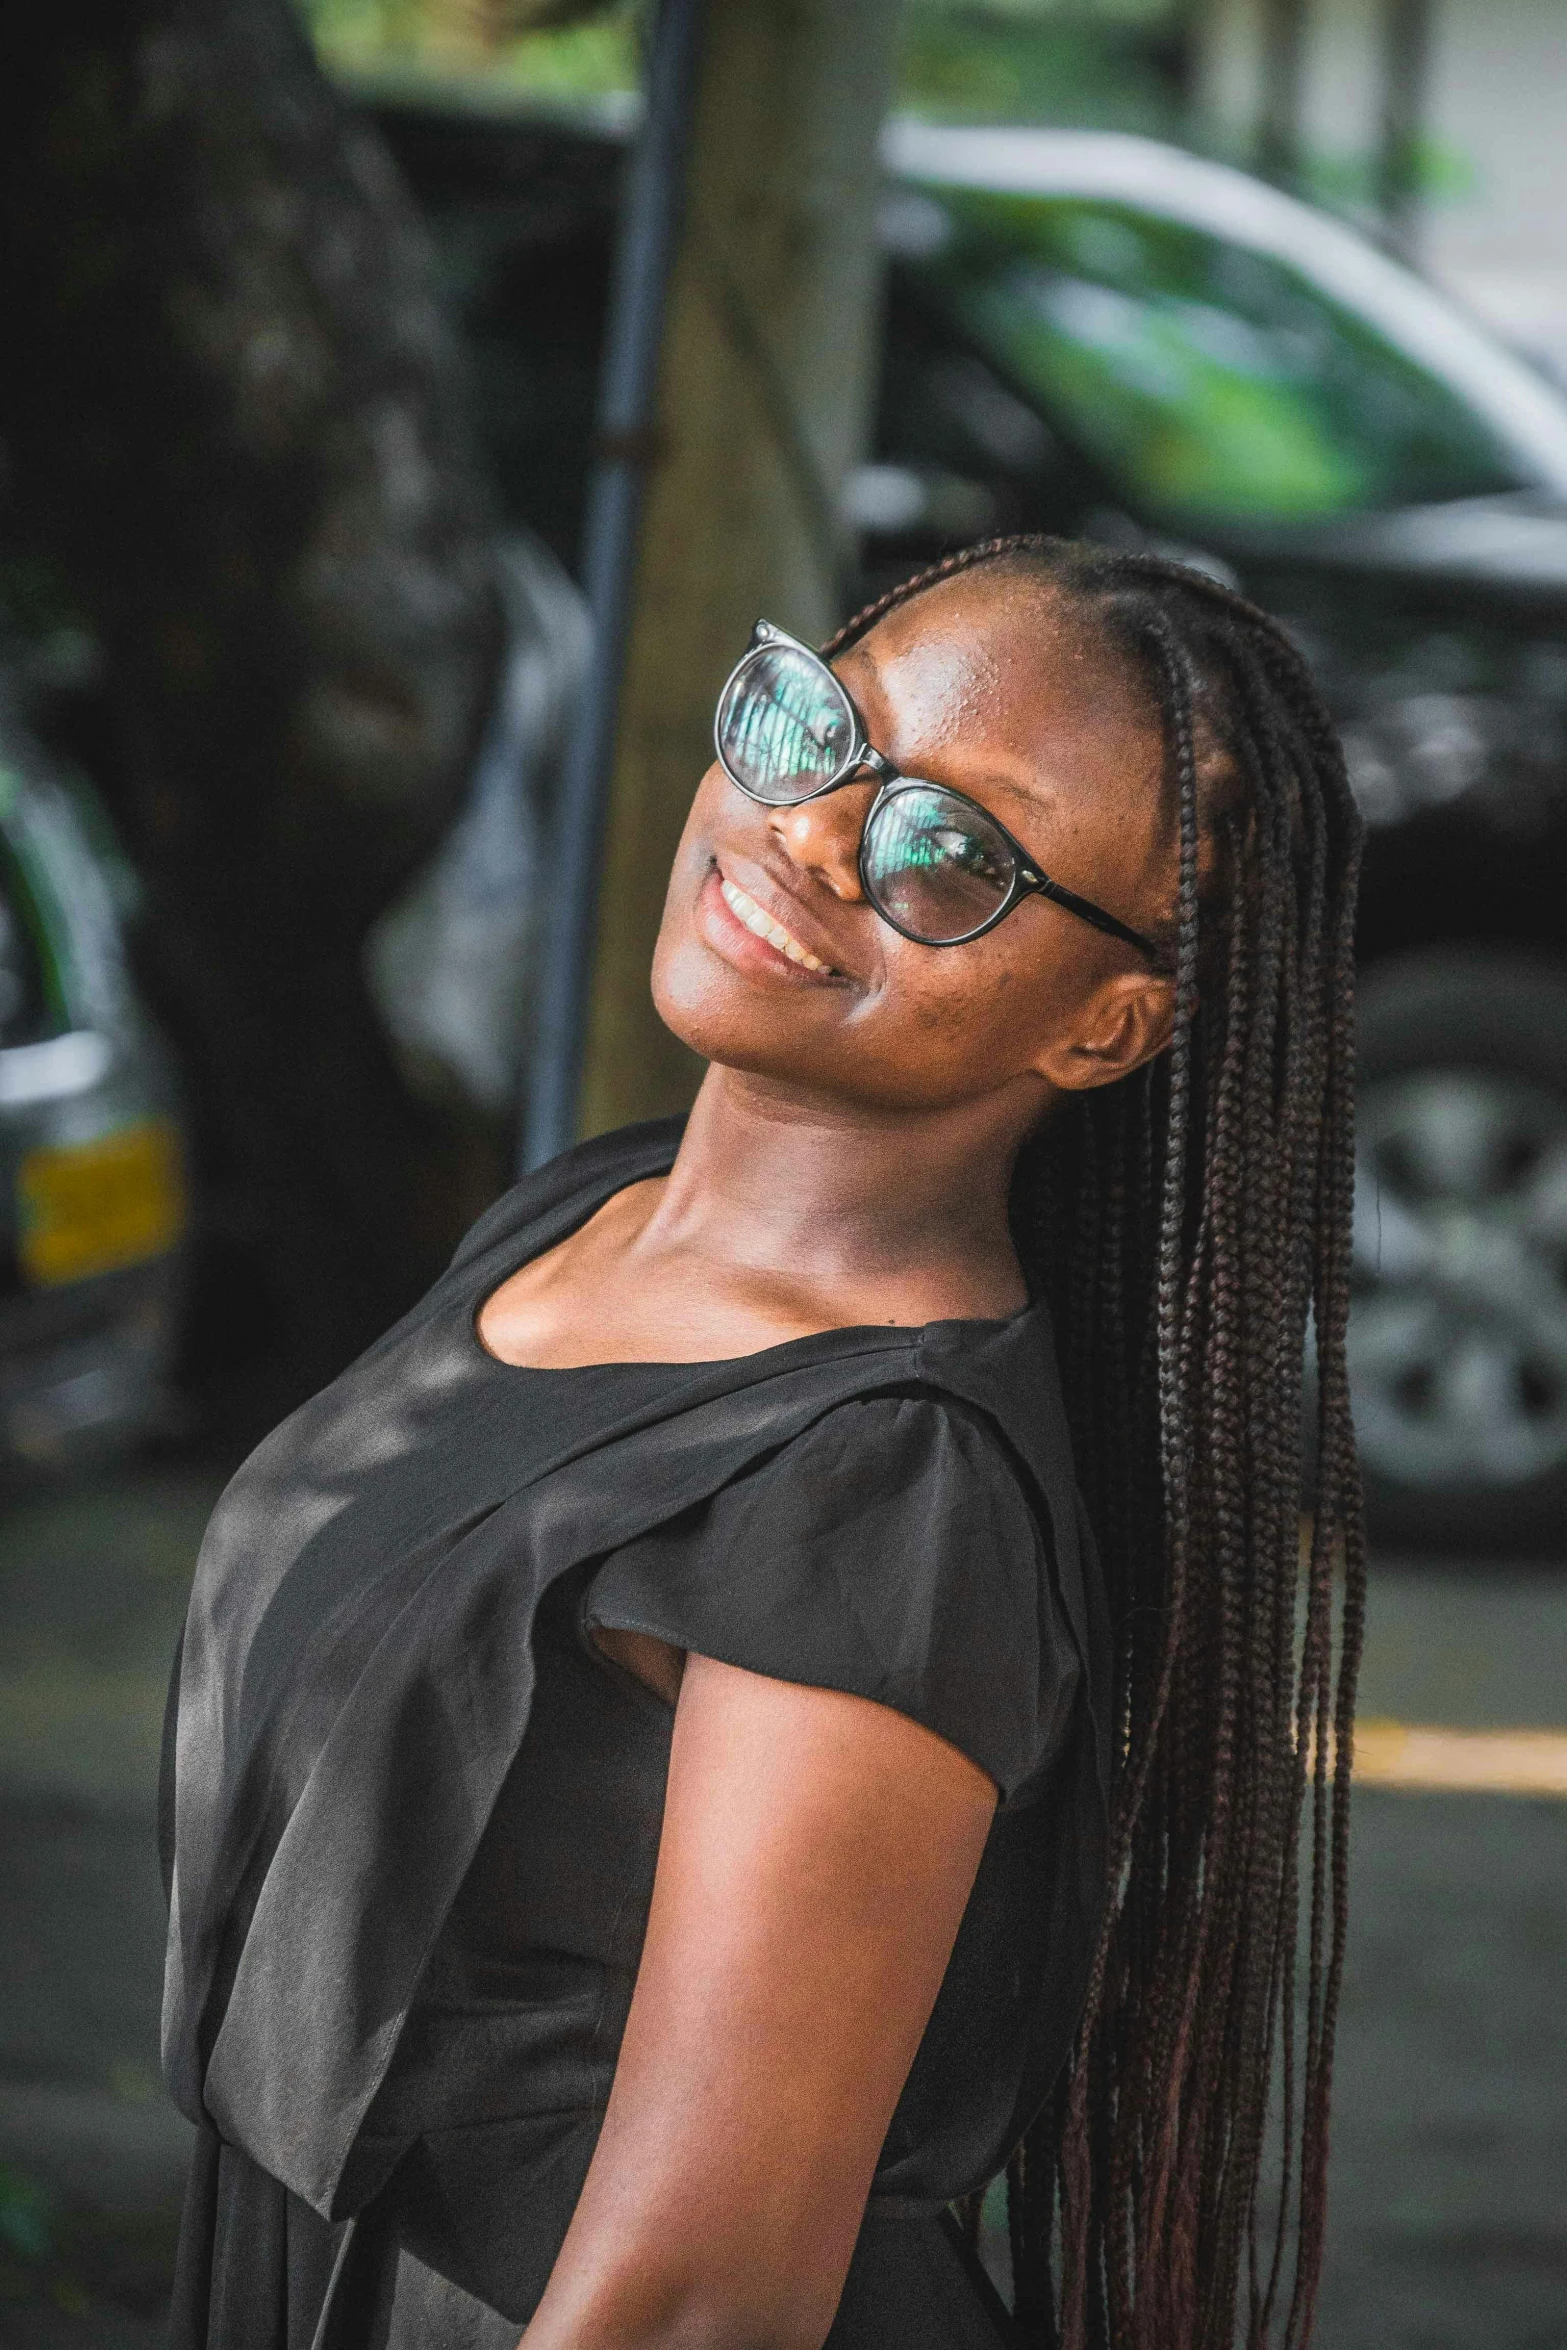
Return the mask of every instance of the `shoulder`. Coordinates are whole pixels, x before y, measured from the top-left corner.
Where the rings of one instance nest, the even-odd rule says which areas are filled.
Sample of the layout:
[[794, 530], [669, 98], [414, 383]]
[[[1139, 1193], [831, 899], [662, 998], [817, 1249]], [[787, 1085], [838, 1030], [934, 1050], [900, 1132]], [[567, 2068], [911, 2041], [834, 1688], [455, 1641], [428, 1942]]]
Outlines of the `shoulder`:
[[983, 1413], [955, 1398], [912, 1390], [866, 1394], [839, 1403], [692, 1512], [608, 1558], [594, 1581], [588, 1605], [594, 1620], [649, 1631], [687, 1650], [782, 1678], [853, 1691], [905, 1712], [970, 1754], [1008, 1794], [1039, 1765], [1044, 1740], [1078, 1671], [1071, 1639], [1054, 1605], [1044, 1525], [1003, 1437]]
[[1024, 1476], [999, 1428], [984, 1411], [957, 1397], [914, 1387], [857, 1395], [833, 1406], [806, 1430], [739, 1478], [719, 1501], [727, 1518], [784, 1522], [795, 1539], [808, 1535], [831, 1544], [850, 1543], [849, 1558], [862, 1556], [854, 1546], [876, 1529], [876, 1555], [893, 1563], [889, 1532], [895, 1528], [914, 1541], [916, 1554], [935, 1559], [955, 1542], [970, 1558], [987, 1533], [997, 1536], [1007, 1557], [1032, 1558], [1043, 1535]]

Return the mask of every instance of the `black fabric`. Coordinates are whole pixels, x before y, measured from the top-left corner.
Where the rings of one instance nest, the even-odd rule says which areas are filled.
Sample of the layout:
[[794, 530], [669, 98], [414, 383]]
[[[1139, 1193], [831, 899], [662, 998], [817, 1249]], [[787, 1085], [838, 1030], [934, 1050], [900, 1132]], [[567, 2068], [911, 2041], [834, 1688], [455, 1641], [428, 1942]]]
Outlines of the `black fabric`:
[[[876, 1394], [840, 1404], [786, 1447], [691, 1511], [620, 1548], [596, 1575], [588, 1603], [594, 1622], [652, 1632], [679, 1647], [759, 1672], [872, 1697], [922, 1722], [978, 1761], [1009, 1798], [1055, 1749], [1080, 1676], [1070, 1633], [1052, 1599], [1041, 1527], [991, 1422], [951, 1396]], [[1005, 1659], [997, 1634], [1008, 1627]]]
[[[276, 2343], [290, 2350], [518, 2350], [517, 2322], [453, 2283], [376, 2223], [349, 2222], [334, 2230], [259, 2172], [244, 2178], [245, 2159], [208, 2136], [202, 2159], [225, 2172], [219, 2227], [227, 2252], [243, 2247], [243, 2260], [231, 2268], [216, 2340], [246, 2346]], [[947, 2216], [895, 2217], [872, 2210], [860, 2234], [825, 2350], [1023, 2350], [1022, 2337], [981, 2265]], [[280, 2274], [293, 2294], [286, 2329], [274, 2336], [261, 2330], [276, 2314]], [[173, 2336], [176, 2345], [188, 2337], [177, 2300]], [[235, 2291], [248, 2263], [250, 2293], [242, 2299]], [[336, 2271], [337, 2287], [327, 2309], [325, 2279]]]
[[[170, 2340], [174, 2346], [209, 2343], [224, 2350], [314, 2350], [333, 2279], [354, 2223], [330, 2225], [204, 2122], [197, 2132], [183, 2212], [171, 2309]], [[351, 2291], [334, 2297], [338, 2316], [353, 2326], [352, 2304], [364, 2296]]]
[[174, 1863], [164, 2053], [176, 2099], [203, 2127], [182, 2249], [175, 2350], [309, 2350], [334, 2260], [341, 2260], [331, 2337], [368, 2345], [443, 2280], [448, 2315], [419, 2318], [429, 2350], [459, 2350], [470, 2302], [519, 2328], [537, 2304], [596, 2141], [645, 1928], [668, 1760], [670, 1709], [592, 1650], [590, 1626], [623, 1623], [763, 1672], [852, 1691], [907, 1712], [975, 1757], [1004, 1794], [942, 1994], [884, 2148], [866, 2228], [910, 2247], [934, 2208], [992, 2174], [1049, 2086], [1074, 2029], [1102, 1886], [1104, 1612], [1071, 1476], [1048, 1324], [1040, 1307], [1005, 1322], [832, 1332], [727, 1363], [523, 1372], [487, 1356], [473, 1326], [482, 1299], [624, 1185], [670, 1165], [676, 1124], [607, 1137], [543, 1171], [490, 1211], [420, 1307], [260, 1448], [223, 1496], [202, 1551], [184, 1640], [173, 1756]]
[[[860, 2232], [838, 2311], [823, 2350], [1023, 2350], [1022, 2338], [981, 2266], [945, 2215], [908, 2219], [876, 2214]], [[366, 2293], [362, 2326], [356, 2335], [372, 2350], [427, 2350], [437, 2341], [443, 2350], [518, 2350], [516, 2325], [475, 2298], [455, 2292], [439, 2273], [403, 2248]]]

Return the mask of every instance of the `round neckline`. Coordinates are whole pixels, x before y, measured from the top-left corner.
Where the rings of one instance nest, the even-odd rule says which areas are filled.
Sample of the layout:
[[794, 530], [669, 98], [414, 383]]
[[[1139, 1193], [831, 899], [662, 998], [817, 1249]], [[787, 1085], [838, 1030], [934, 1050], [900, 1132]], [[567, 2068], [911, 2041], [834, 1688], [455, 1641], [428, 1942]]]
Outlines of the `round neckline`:
[[[512, 1362], [495, 1354], [485, 1343], [477, 1325], [487, 1297], [477, 1302], [467, 1320], [475, 1347], [486, 1362], [502, 1372], [533, 1378], [572, 1378], [588, 1374], [607, 1375], [641, 1372], [683, 1372], [722, 1371], [795, 1349], [821, 1345], [823, 1341], [873, 1337], [886, 1343], [921, 1344], [929, 1330], [955, 1325], [935, 1322], [918, 1325], [836, 1325], [727, 1357], [650, 1358], [557, 1365]], [[975, 1323], [958, 1325], [997, 1329], [1033, 1310], [1030, 1303], [1013, 1316], [1000, 1319], [975, 1318]]]
[[524, 1378], [566, 1378], [650, 1372], [688, 1373], [721, 1372], [769, 1357], [834, 1342], [875, 1340], [888, 1345], [924, 1346], [931, 1333], [940, 1330], [968, 1330], [994, 1334], [1020, 1323], [1038, 1309], [1034, 1299], [1002, 1317], [947, 1317], [914, 1325], [866, 1324], [835, 1325], [735, 1355], [681, 1359], [651, 1358], [556, 1365], [512, 1362], [498, 1355], [485, 1342], [478, 1325], [485, 1307], [510, 1278], [569, 1237], [621, 1191], [646, 1178], [645, 1174], [618, 1179], [607, 1191], [596, 1192], [543, 1244], [513, 1263], [496, 1278], [486, 1280], [468, 1300], [464, 1318], [471, 1345], [481, 1360], [500, 1372]]
[[741, 1365], [834, 1341], [873, 1341], [890, 1346], [924, 1347], [934, 1333], [945, 1331], [972, 1332], [994, 1335], [1014, 1328], [1038, 1312], [1040, 1301], [1032, 1298], [1009, 1315], [998, 1317], [946, 1317], [915, 1325], [879, 1324], [834, 1325], [732, 1356], [677, 1359], [650, 1358], [556, 1365], [511, 1362], [495, 1354], [485, 1343], [478, 1329], [479, 1316], [493, 1289], [473, 1302], [465, 1318], [472, 1345], [482, 1361], [499, 1371], [520, 1377], [558, 1378], [650, 1372], [691, 1373], [731, 1370]]

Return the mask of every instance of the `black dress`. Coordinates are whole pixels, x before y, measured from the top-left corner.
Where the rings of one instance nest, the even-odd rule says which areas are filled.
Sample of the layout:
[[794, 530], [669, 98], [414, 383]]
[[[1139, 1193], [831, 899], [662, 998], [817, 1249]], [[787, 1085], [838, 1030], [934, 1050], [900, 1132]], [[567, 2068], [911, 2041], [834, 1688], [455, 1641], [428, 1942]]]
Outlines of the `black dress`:
[[483, 1299], [625, 1185], [669, 1168], [680, 1132], [673, 1121], [588, 1144], [521, 1185], [480, 1221], [443, 1279], [405, 1320], [258, 1449], [219, 1502], [197, 1570], [167, 1742], [164, 1821], [172, 1890], [164, 2055], [174, 2097], [199, 2128], [176, 2286], [173, 2350], [512, 2350], [547, 2281], [597, 2140], [645, 1931], [665, 1789], [673, 1710], [593, 1647], [592, 1626], [634, 1627], [688, 1651], [892, 1705], [955, 1743], [993, 1777], [1002, 1797], [944, 1985], [888, 2134], [831, 2350], [957, 2350], [1007, 2337], [1001, 2308], [939, 2215], [995, 2173], [1046, 2094], [1074, 2033], [1102, 1894], [1105, 1639], [1098, 1577], [1073, 1483], [1047, 1317], [834, 1331], [724, 1362], [527, 1371], [488, 1356], [474, 1326]]

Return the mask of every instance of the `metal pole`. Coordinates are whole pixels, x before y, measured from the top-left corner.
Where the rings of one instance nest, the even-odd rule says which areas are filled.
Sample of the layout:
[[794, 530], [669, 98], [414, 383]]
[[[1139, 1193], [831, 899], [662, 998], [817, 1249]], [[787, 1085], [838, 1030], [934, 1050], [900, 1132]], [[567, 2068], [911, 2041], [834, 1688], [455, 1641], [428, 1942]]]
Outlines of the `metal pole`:
[[667, 291], [680, 223], [704, 0], [660, 0], [648, 61], [645, 113], [628, 169], [611, 280], [598, 413], [598, 452], [589, 490], [583, 548], [584, 586], [594, 630], [592, 659], [562, 775], [553, 874], [554, 904], [540, 994], [539, 1019], [522, 1152], [524, 1169], [538, 1166], [574, 1143], [581, 1065], [592, 982], [599, 882], [646, 471], [650, 458]]
[[1388, 249], [1407, 262], [1415, 260], [1419, 217], [1420, 151], [1431, 48], [1432, 14], [1430, 0], [1384, 0], [1381, 118], [1377, 189], [1384, 241]]

